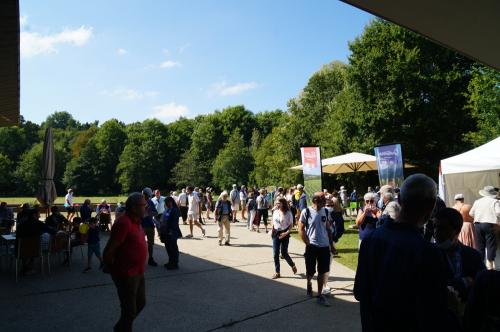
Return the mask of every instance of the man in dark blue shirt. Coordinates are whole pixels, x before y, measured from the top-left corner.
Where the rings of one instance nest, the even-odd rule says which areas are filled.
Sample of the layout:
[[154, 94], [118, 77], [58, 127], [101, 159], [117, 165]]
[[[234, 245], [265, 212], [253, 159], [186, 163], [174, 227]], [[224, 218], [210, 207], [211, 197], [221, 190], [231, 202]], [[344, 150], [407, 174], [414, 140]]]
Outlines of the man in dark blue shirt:
[[422, 174], [411, 175], [403, 184], [400, 193], [401, 213], [397, 220], [386, 222], [384, 226], [377, 229], [367, 238], [361, 244], [354, 288], [354, 296], [360, 303], [361, 318], [363, 331], [453, 331], [455, 327], [452, 322], [447, 306], [447, 269], [442, 255], [437, 247], [423, 239], [420, 229], [429, 218], [435, 204], [437, 192], [435, 181]]

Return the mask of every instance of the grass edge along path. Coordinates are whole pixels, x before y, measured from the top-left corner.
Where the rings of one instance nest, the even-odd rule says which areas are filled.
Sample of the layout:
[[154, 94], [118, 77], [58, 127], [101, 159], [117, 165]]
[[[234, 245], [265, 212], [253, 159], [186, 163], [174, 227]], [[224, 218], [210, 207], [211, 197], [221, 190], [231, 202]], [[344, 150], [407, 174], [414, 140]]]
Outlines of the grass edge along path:
[[[108, 203], [115, 204], [119, 202], [124, 202], [128, 198], [125, 196], [93, 196], [89, 197], [85, 196], [78, 196], [73, 198], [73, 202], [77, 204], [82, 204], [86, 198], [90, 199], [92, 204], [100, 203], [102, 199], [105, 199]], [[0, 197], [0, 202], [6, 202], [7, 204], [14, 205], [14, 204], [19, 205], [26, 203], [35, 204], [35, 203], [39, 204], [35, 197]], [[64, 204], [64, 195], [56, 199], [55, 204]]]
[[[357, 268], [358, 258], [358, 245], [359, 241], [358, 230], [349, 228], [349, 226], [355, 223], [348, 218], [344, 221], [345, 231], [336, 246], [339, 255], [333, 258], [335, 261], [349, 268], [355, 272]], [[297, 231], [292, 231], [291, 236], [298, 240], [302, 242], [299, 235]]]

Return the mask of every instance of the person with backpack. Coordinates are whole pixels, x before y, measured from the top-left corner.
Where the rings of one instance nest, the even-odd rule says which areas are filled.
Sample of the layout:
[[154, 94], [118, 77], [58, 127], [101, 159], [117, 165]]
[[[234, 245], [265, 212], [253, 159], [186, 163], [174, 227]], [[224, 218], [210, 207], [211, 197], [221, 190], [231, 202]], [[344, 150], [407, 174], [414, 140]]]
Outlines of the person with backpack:
[[328, 302], [322, 293], [323, 287], [327, 280], [326, 279], [330, 270], [330, 256], [332, 237], [332, 233], [330, 217], [328, 211], [325, 207], [326, 200], [323, 192], [317, 192], [313, 194], [312, 202], [312, 206], [302, 210], [300, 217], [299, 231], [302, 241], [306, 244], [305, 259], [307, 282], [307, 296], [313, 296], [312, 283], [312, 279], [316, 271], [316, 266], [318, 271], [317, 284], [317, 303], [323, 306], [329, 306]]
[[267, 232], [267, 222], [268, 206], [265, 189], [261, 189], [259, 192], [259, 196], [256, 199], [257, 208], [257, 212], [254, 220], [254, 224], [256, 227], [258, 234], [260, 231], [260, 225], [261, 217], [263, 221], [265, 226], [266, 234]]
[[246, 205], [246, 208], [248, 212], [247, 216], [248, 218], [247, 223], [247, 229], [253, 231], [253, 224], [257, 211], [257, 206], [256, 201], [254, 197], [254, 193], [255, 192], [251, 191], [248, 194], [248, 201]]
[[228, 195], [227, 191], [223, 191], [221, 194], [219, 199], [216, 204], [215, 209], [215, 218], [218, 223], [218, 230], [219, 246], [222, 246], [222, 242], [224, 238], [223, 234], [225, 229], [226, 236], [225, 245], [228, 246], [230, 245], [230, 218], [232, 214], [231, 202], [227, 201]]

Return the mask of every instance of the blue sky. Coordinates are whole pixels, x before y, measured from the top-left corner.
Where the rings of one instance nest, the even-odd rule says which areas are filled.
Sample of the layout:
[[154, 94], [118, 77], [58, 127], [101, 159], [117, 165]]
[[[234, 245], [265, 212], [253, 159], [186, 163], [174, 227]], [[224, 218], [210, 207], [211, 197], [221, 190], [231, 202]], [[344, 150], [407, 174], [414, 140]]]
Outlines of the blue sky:
[[324, 64], [334, 60], [346, 61], [349, 53], [347, 43], [359, 35], [372, 16], [339, 1], [265, 1], [261, 0], [235, 1], [218, 0], [210, 1], [167, 1], [89, 0], [85, 1], [53, 0], [21, 0], [21, 114], [27, 119], [39, 123], [55, 111], [68, 111], [77, 119], [84, 122], [98, 120], [102, 123], [111, 118], [117, 118], [127, 123], [155, 117], [164, 122], [172, 122], [181, 115], [191, 117], [241, 103], [254, 112], [286, 108], [287, 101], [298, 94], [312, 74]]

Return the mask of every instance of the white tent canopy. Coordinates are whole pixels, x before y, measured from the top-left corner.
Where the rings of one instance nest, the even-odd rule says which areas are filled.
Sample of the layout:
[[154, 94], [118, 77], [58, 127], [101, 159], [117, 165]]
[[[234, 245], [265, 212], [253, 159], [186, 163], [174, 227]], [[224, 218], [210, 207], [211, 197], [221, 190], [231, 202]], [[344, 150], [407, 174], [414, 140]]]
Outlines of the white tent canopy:
[[[350, 153], [321, 160], [323, 173], [338, 174], [345, 173], [349, 173], [363, 171], [376, 171], [377, 169], [376, 157], [372, 155], [361, 153], [355, 152]], [[298, 165], [290, 168], [293, 170], [302, 170], [302, 165]], [[404, 164], [406, 168], [415, 167], [408, 164]]]
[[462, 193], [465, 198], [465, 202], [470, 203], [481, 196], [477, 192], [485, 186], [490, 185], [496, 187], [500, 187], [500, 137], [491, 141], [470, 151], [442, 160], [440, 164], [440, 169], [439, 186], [440, 196], [446, 203], [450, 207], [453, 203], [455, 194]]

